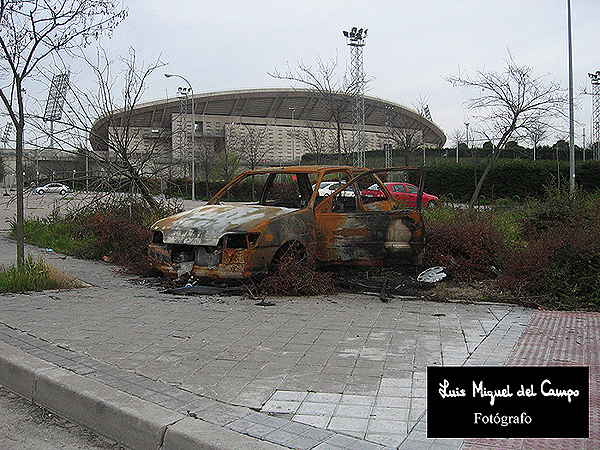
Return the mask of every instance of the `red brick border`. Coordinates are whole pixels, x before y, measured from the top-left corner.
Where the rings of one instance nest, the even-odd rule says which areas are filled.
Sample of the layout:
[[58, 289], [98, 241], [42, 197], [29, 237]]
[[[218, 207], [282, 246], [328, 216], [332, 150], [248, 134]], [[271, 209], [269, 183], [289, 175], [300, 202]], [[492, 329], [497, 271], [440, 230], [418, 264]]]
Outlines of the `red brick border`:
[[590, 420], [589, 439], [469, 439], [464, 442], [463, 450], [486, 450], [507, 449], [532, 450], [536, 449], [577, 450], [600, 450], [600, 313], [561, 312], [555, 311], [536, 311], [512, 352], [506, 365], [557, 366], [589, 366], [590, 382]]

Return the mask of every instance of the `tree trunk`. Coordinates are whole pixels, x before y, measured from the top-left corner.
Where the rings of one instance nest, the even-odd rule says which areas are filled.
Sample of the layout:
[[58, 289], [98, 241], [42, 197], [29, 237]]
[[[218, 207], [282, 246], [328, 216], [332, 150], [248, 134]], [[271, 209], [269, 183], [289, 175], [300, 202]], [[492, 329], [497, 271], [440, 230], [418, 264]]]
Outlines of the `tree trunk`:
[[158, 204], [150, 192], [147, 186], [141, 179], [135, 167], [128, 161], [126, 161], [128, 171], [130, 175], [133, 185], [138, 188], [143, 198], [146, 203], [152, 210], [156, 211], [158, 208]]
[[[480, 178], [469, 204], [469, 208], [473, 208], [473, 207], [477, 200], [480, 192], [483, 186], [485, 180], [493, 164], [498, 160], [502, 150], [509, 138], [513, 132], [515, 130], [518, 116], [515, 116], [512, 121], [511, 126], [505, 131], [493, 153], [492, 156]], [[458, 146], [457, 149], [458, 152]]]
[[24, 254], [24, 191], [23, 168], [23, 148], [24, 126], [24, 122], [20, 121], [16, 127], [16, 150], [15, 154], [16, 190], [16, 205], [17, 209], [16, 214], [16, 255], [17, 267], [23, 267], [25, 259]]
[[497, 160], [500, 154], [500, 150], [496, 149], [495, 153], [492, 156], [480, 178], [478, 183], [472, 196], [471, 200], [469, 204], [469, 208], [473, 208], [473, 207], [477, 200], [480, 192], [483, 186], [485, 180], [492, 166]]

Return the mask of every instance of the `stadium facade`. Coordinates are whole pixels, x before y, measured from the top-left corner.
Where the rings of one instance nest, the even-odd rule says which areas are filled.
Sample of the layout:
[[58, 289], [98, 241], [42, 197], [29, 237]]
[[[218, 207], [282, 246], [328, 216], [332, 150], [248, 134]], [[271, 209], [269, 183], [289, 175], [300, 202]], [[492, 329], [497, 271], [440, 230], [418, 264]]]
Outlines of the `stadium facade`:
[[[255, 146], [255, 156], [260, 156], [259, 165], [280, 165], [297, 164], [304, 153], [321, 151], [328, 153], [352, 151], [353, 133], [352, 98], [339, 94], [325, 96], [313, 90], [301, 89], [255, 89], [194, 94], [192, 107], [191, 96], [184, 95], [137, 105], [128, 118], [123, 111], [116, 111], [95, 121], [90, 139], [94, 152], [108, 154], [109, 160], [114, 148], [110, 141], [123, 134], [123, 121], [127, 122], [129, 128], [135, 127], [138, 131], [128, 144], [136, 152], [154, 151], [156, 155], [154, 164], [188, 168], [192, 157], [192, 138], [195, 150], [194, 160], [197, 165], [207, 158], [212, 158], [229, 148], [238, 148], [238, 153], [245, 151], [239, 143], [241, 135], [254, 136], [254, 142], [245, 141], [246, 146]], [[406, 107], [385, 100], [366, 96], [365, 104], [366, 151], [385, 149], [386, 144], [396, 148], [391, 128], [411, 138], [412, 144], [422, 148], [441, 148], [446, 140], [445, 133], [429, 119]]]

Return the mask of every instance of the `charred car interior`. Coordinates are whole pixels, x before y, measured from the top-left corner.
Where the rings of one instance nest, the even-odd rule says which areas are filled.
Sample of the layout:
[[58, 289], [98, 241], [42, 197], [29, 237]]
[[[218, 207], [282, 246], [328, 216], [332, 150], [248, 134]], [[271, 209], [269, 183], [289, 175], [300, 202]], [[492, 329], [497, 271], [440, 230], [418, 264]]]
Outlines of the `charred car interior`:
[[[406, 167], [371, 170], [344, 166], [292, 166], [288, 167], [262, 169], [245, 172], [229, 183], [203, 206], [159, 220], [152, 226], [153, 240], [149, 247], [149, 254], [154, 266], [170, 278], [177, 278], [184, 275], [212, 279], [239, 279], [269, 274], [287, 251], [292, 248], [301, 253], [310, 252], [318, 263], [325, 266], [345, 264], [365, 266], [404, 263], [419, 263], [425, 247], [425, 236], [420, 207], [404, 204], [392, 196], [385, 186], [386, 181], [406, 181], [410, 174], [418, 179], [419, 196], [422, 192], [424, 169], [414, 167]], [[377, 185], [384, 196], [362, 195], [372, 186]]]

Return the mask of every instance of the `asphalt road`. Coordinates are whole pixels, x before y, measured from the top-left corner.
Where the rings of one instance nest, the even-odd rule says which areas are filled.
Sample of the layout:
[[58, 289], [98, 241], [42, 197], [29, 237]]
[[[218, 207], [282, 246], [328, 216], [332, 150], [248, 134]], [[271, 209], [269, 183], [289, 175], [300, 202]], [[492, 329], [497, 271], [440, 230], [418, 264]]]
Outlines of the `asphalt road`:
[[[33, 195], [26, 192], [24, 199], [24, 216], [27, 218], [37, 217], [41, 218], [46, 217], [55, 210], [62, 212], [70, 211], [74, 209], [84, 208], [91, 203], [93, 204], [98, 198], [98, 193], [92, 192], [71, 192], [63, 196], [59, 194], [55, 193], [40, 195]], [[14, 191], [10, 191], [7, 195], [0, 195], [0, 232], [10, 230], [12, 222], [16, 221], [16, 196]], [[16, 246], [15, 251], [11, 252], [0, 253], [0, 265], [7, 267], [14, 265], [16, 261]], [[186, 210], [202, 205], [205, 202], [199, 201], [192, 202], [191, 200], [174, 199], [171, 201], [181, 206]]]
[[98, 435], [82, 427], [52, 413], [0, 387], [0, 449], [5, 450], [99, 450], [124, 450], [125, 448]]

